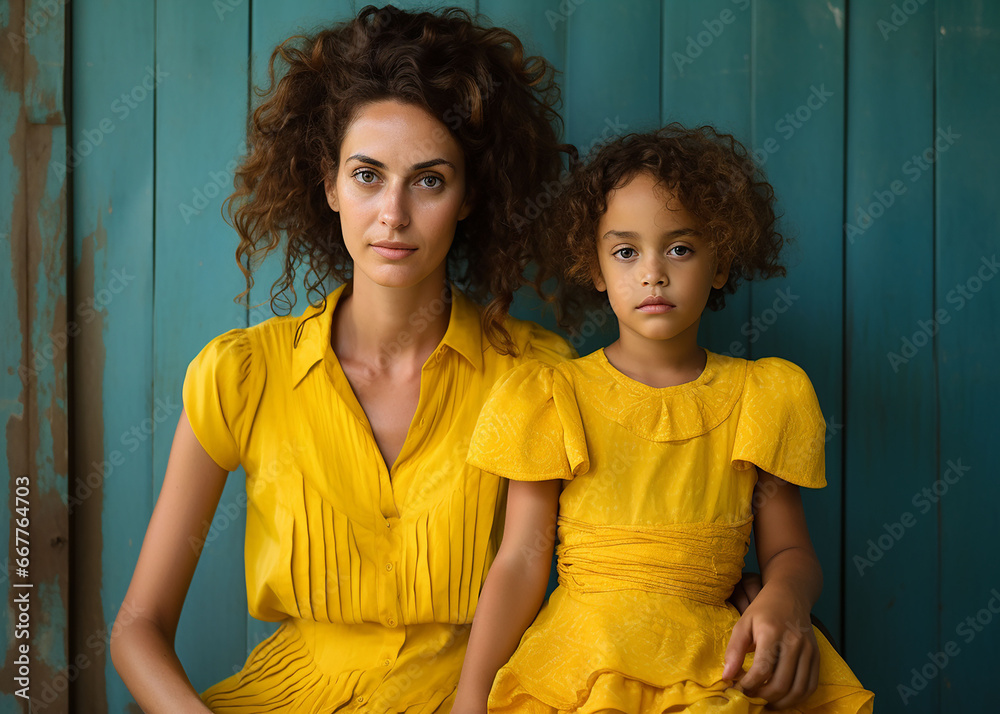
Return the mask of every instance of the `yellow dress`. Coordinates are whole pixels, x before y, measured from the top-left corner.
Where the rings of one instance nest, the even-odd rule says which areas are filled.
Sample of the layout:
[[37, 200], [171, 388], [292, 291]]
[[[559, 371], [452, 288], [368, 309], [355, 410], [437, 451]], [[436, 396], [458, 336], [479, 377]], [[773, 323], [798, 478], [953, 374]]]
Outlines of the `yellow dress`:
[[241, 671], [201, 693], [203, 701], [215, 712], [450, 712], [480, 588], [498, 547], [507, 482], [464, 463], [478, 412], [496, 379], [528, 358], [553, 363], [576, 356], [565, 340], [531, 322], [510, 319], [508, 327], [522, 354], [517, 358], [497, 354], [481, 331], [479, 308], [453, 286], [447, 334], [422, 368], [419, 403], [398, 458], [390, 470], [382, 459], [366, 417], [330, 345], [331, 320], [343, 285], [320, 307], [309, 307], [301, 317], [274, 318], [251, 328], [231, 330], [213, 339], [189, 365], [183, 388], [184, 406], [194, 432], [209, 455], [228, 471], [244, 465], [248, 499], [245, 548], [246, 582], [250, 614], [261, 620], [283, 622], [275, 634], [255, 648]]
[[[752, 362], [709, 353], [704, 371], [694, 382], [666, 388], [652, 388], [617, 371], [601, 351], [553, 366], [538, 362], [522, 364], [498, 382], [482, 411], [469, 451], [469, 462], [485, 471], [516, 480], [565, 479], [559, 502], [558, 584], [510, 660], [497, 674], [489, 699], [489, 712], [685, 712], [742, 713], [763, 711], [765, 700], [744, 696], [722, 678], [724, 652], [739, 612], [725, 601], [740, 578], [751, 529], [756, 466], [790, 482], [807, 487], [823, 487], [825, 426], [812, 385], [799, 367], [773, 357]], [[871, 712], [873, 698], [818, 630], [821, 659], [820, 687], [797, 712], [835, 713]]]

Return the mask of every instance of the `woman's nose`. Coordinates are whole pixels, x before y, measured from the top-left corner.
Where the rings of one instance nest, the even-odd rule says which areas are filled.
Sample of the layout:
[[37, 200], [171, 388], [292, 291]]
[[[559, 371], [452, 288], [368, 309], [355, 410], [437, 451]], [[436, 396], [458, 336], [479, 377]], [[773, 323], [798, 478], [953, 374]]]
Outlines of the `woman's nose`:
[[643, 287], [658, 286], [666, 286], [669, 282], [665, 266], [663, 262], [655, 259], [650, 259], [643, 265], [642, 280]]
[[406, 204], [405, 189], [401, 186], [388, 185], [383, 192], [381, 204], [379, 210], [379, 222], [391, 229], [398, 229], [408, 224], [409, 220]]

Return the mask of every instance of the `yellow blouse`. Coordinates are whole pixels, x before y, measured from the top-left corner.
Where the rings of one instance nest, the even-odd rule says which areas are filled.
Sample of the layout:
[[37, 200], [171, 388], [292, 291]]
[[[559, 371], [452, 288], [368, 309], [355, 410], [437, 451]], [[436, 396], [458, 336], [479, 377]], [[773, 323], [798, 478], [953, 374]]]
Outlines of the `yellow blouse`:
[[232, 330], [212, 339], [189, 365], [183, 388], [183, 404], [195, 435], [211, 457], [227, 471], [244, 465], [248, 498], [245, 548], [246, 582], [250, 614], [259, 619], [284, 622], [277, 632], [253, 651], [242, 671], [205, 691], [201, 697], [215, 712], [297, 711], [449, 711], [479, 591], [498, 547], [506, 482], [464, 463], [477, 414], [496, 379], [528, 358], [553, 364], [576, 355], [566, 341], [532, 322], [510, 319], [507, 325], [521, 356], [499, 356], [482, 333], [479, 308], [454, 286], [448, 326], [441, 343], [422, 367], [418, 406], [395, 464], [385, 465], [367, 419], [330, 344], [332, 316], [345, 285], [340, 287], [321, 306], [308, 308], [301, 317], [277, 317], [250, 328]]
[[[517, 651], [496, 676], [488, 705], [491, 714], [578, 712], [762, 712], [766, 701], [744, 695], [721, 677], [725, 650], [739, 612], [725, 601], [740, 578], [753, 520], [752, 502], [758, 467], [792, 483], [813, 488], [824, 486], [825, 425], [813, 387], [802, 369], [787, 361], [771, 357], [752, 362], [708, 352], [705, 369], [694, 382], [657, 389], [623, 375], [600, 350], [582, 358], [553, 365], [525, 362], [501, 378], [484, 406], [469, 451], [469, 462], [487, 472], [522, 481], [564, 479], [559, 501], [557, 561], [559, 584], [521, 640]], [[819, 687], [797, 711], [836, 714], [871, 712], [871, 693], [862, 688], [844, 661], [816, 629], [821, 655]]]

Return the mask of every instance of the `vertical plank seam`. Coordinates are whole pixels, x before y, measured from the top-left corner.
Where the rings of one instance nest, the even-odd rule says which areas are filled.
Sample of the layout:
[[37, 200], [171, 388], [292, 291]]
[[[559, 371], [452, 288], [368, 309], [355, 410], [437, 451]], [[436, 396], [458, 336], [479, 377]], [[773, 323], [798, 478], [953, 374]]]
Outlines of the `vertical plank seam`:
[[[931, 173], [931, 265], [931, 289], [932, 315], [937, 315], [938, 227], [938, 179], [940, 165], [935, 154], [934, 169]], [[941, 471], [941, 397], [939, 371], [940, 341], [939, 330], [932, 337], [932, 378], [934, 386], [934, 403], [933, 407], [935, 443], [934, 452], [934, 479]], [[941, 651], [942, 604], [942, 513], [941, 498], [936, 502], [936, 561], [937, 571], [934, 614], [936, 622], [934, 641], [936, 651]], [[937, 110], [937, 82], [939, 66], [939, 25], [938, 4], [935, 0], [933, 9], [934, 21], [932, 29], [933, 51], [933, 64], [931, 82], [931, 105], [932, 124], [930, 128], [930, 142], [934, 147], [938, 121]], [[944, 699], [943, 677], [935, 678], [933, 695], [936, 702], [936, 710], [940, 712]]]
[[[839, 592], [839, 638], [843, 655], [847, 653], [846, 600], [847, 546], [846, 532], [847, 524], [847, 442], [850, 432], [847, 416], [848, 412], [848, 367], [849, 362], [847, 297], [848, 293], [848, 254], [846, 236], [842, 231], [842, 288], [841, 303], [842, 309], [841, 332], [841, 412], [845, 426], [840, 444], [841, 465], [840, 502], [840, 544], [841, 556], [839, 560], [841, 573]], [[843, 187], [842, 202], [843, 225], [847, 224], [849, 216], [848, 193], [849, 101], [850, 61], [849, 57], [850, 37], [850, 0], [844, 0], [843, 71], [843, 120], [842, 183]]]

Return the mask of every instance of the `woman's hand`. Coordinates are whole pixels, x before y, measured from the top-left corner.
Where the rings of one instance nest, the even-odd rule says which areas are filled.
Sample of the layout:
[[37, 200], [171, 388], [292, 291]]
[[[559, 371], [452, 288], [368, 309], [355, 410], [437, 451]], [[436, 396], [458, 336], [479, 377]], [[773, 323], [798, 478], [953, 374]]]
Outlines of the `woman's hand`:
[[[801, 703], [817, 688], [819, 672], [819, 655], [818, 646], [811, 623], [808, 603], [797, 597], [794, 591], [772, 583], [764, 587], [747, 608], [734, 628], [726, 651], [723, 679], [738, 679], [736, 686], [746, 694], [766, 699], [773, 708], [784, 709]], [[742, 666], [746, 652], [755, 652], [752, 667], [743, 675]]]

